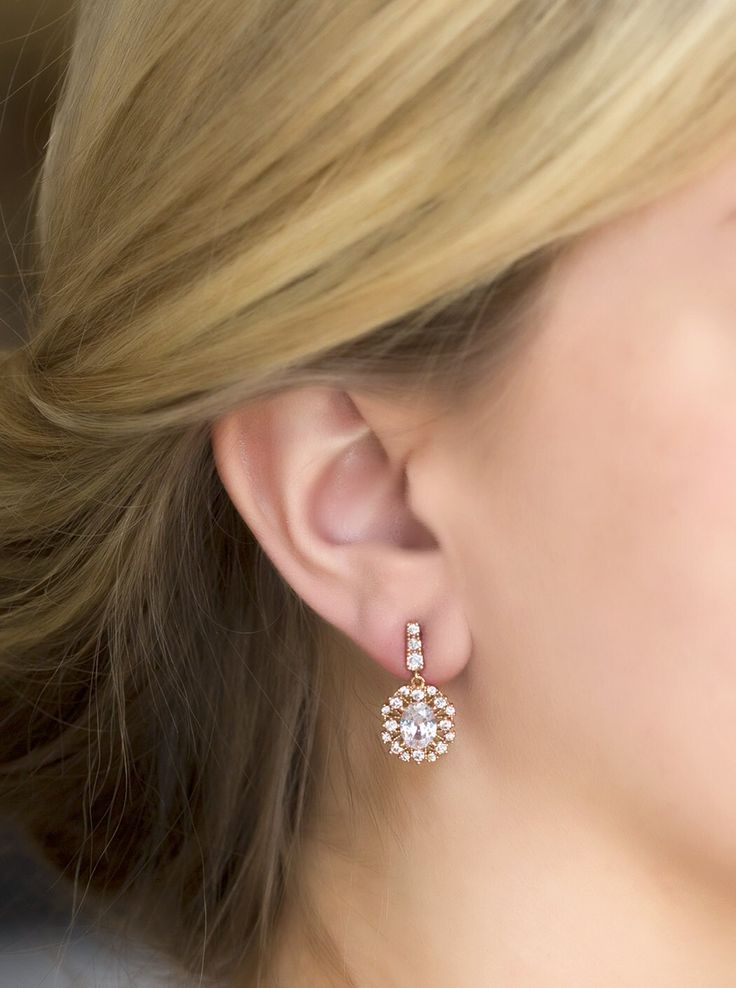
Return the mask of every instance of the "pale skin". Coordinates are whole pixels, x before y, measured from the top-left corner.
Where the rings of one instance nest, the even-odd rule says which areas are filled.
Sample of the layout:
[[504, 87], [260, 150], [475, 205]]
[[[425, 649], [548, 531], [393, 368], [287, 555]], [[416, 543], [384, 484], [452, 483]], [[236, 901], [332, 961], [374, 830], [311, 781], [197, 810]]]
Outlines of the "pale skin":
[[[675, 193], [590, 235], [555, 271], [539, 327], [516, 356], [507, 378], [461, 416], [432, 416], [431, 401], [402, 404], [362, 393], [305, 388], [220, 418], [211, 433], [218, 469], [234, 503], [286, 579], [308, 603], [371, 658], [379, 686], [354, 709], [362, 723], [408, 675], [403, 664], [404, 623], [414, 619], [422, 624], [428, 680], [442, 687], [457, 708], [457, 741], [436, 765], [403, 765], [376, 742], [355, 772], [387, 771], [405, 798], [400, 828], [376, 834], [368, 815], [350, 836], [352, 859], [317, 843], [305, 858], [315, 895], [360, 987], [515, 988], [732, 988], [736, 981], [736, 159], [731, 158]], [[328, 984], [299, 966], [295, 947], [285, 955], [286, 984]], [[340, 827], [339, 792], [325, 812], [331, 827]]]

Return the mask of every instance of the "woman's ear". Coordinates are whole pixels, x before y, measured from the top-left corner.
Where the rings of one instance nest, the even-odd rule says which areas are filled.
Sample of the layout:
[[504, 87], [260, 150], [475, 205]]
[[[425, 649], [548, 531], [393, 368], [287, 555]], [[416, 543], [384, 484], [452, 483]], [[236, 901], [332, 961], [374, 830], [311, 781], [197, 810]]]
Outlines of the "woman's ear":
[[[410, 509], [412, 489], [404, 466], [422, 432], [412, 426], [408, 411], [373, 397], [362, 399], [335, 388], [303, 387], [243, 405], [214, 421], [210, 434], [217, 471], [234, 505], [284, 579], [307, 604], [396, 676], [404, 676], [405, 621], [416, 620], [421, 624], [428, 676], [439, 683], [456, 676], [468, 659], [471, 641], [462, 609], [450, 583], [447, 559], [430, 529]], [[431, 483], [433, 478], [422, 474], [422, 482]]]

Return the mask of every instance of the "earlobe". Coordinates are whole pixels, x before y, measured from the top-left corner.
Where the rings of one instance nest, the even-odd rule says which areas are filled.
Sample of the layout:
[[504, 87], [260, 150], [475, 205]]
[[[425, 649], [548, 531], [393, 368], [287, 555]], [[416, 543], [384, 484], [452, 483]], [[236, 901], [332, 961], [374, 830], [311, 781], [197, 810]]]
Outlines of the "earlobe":
[[394, 450], [389, 453], [374, 419], [370, 424], [343, 390], [312, 387], [293, 390], [239, 407], [214, 422], [211, 429], [213, 455], [220, 478], [236, 508], [286, 582], [314, 609], [392, 673], [403, 676], [405, 620], [421, 619], [432, 676], [437, 681], [455, 676], [466, 660], [470, 641], [462, 612], [449, 583], [446, 560], [431, 531], [411, 512], [406, 495], [406, 478]]

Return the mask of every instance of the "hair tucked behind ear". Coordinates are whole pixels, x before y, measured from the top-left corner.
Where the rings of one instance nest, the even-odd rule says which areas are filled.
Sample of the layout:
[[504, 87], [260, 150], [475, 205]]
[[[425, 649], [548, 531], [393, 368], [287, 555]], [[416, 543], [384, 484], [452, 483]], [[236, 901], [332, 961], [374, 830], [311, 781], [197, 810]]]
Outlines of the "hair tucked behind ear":
[[456, 0], [430, 4], [368, 0], [260, 0], [84, 0], [39, 182], [28, 345], [0, 366], [0, 805], [19, 819], [75, 887], [126, 918], [192, 972], [262, 983], [284, 902], [298, 894], [299, 843], [315, 796], [346, 663], [334, 661], [340, 640], [280, 577], [225, 495], [210, 454], [209, 424], [234, 405], [279, 389], [313, 383], [392, 390], [428, 389], [450, 415], [534, 327], [533, 307], [557, 254], [594, 226], [667, 191], [721, 156], [736, 133], [736, 10], [731, 3], [583, 3], [576, 0]]
[[4, 469], [0, 483], [3, 529], [0, 586], [2, 593], [2, 806], [15, 812], [55, 865], [76, 877], [76, 890], [123, 902], [132, 926], [197, 971], [205, 941], [212, 945], [205, 962], [218, 974], [239, 956], [259, 958], [268, 947], [270, 927], [302, 810], [314, 729], [321, 656], [314, 619], [275, 572], [227, 498], [211, 464], [206, 427], [172, 430], [154, 437], [80, 437], [51, 426], [29, 402], [17, 402], [0, 440]]

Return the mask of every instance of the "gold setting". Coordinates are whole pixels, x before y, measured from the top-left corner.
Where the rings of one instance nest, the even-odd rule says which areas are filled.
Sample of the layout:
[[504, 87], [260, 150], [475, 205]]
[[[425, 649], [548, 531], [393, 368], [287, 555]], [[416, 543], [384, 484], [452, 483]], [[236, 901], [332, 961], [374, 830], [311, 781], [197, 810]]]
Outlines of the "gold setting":
[[406, 665], [412, 676], [409, 682], [399, 687], [381, 708], [383, 720], [381, 739], [390, 753], [407, 762], [433, 762], [446, 753], [455, 738], [455, 708], [444, 693], [435, 686], [427, 683], [419, 670], [425, 668], [419, 622], [406, 622]]

